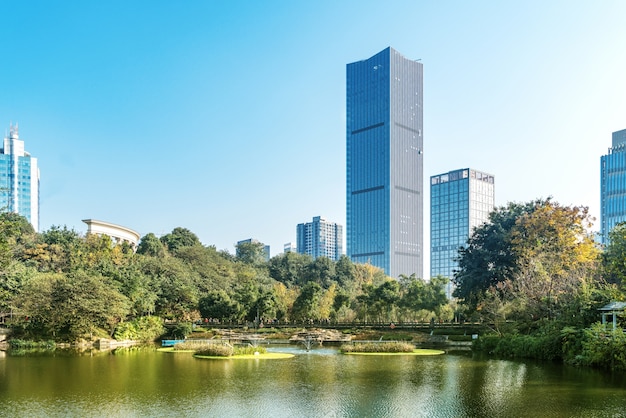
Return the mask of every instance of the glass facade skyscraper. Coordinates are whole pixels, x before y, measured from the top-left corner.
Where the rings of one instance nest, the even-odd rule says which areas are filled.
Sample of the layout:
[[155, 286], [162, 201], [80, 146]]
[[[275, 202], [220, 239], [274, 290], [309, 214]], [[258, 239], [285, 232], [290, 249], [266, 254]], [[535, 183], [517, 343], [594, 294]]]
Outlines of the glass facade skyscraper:
[[621, 222], [626, 222], [626, 129], [612, 133], [612, 147], [608, 149], [608, 154], [601, 157], [601, 239], [603, 244], [608, 244], [609, 240], [609, 233], [615, 225]]
[[37, 159], [24, 150], [24, 141], [19, 139], [18, 124], [10, 126], [9, 133], [4, 139], [3, 148], [0, 152], [0, 210], [16, 213], [26, 218], [31, 224], [35, 231], [39, 231], [39, 189], [40, 175]]
[[343, 252], [343, 230], [342, 226], [336, 223], [330, 222], [317, 215], [310, 223], [302, 223], [297, 225], [297, 240], [296, 249], [298, 253], [311, 255], [314, 259], [323, 256], [335, 261], [339, 260]]
[[[455, 260], [458, 254], [458, 249], [466, 244], [473, 229], [487, 221], [490, 212], [494, 209], [495, 201], [495, 189], [494, 176], [475, 170], [467, 168], [432, 176], [430, 189], [431, 203], [431, 219], [430, 234], [431, 244], [430, 261], [431, 277], [441, 276], [452, 279], [458, 264]], [[451, 297], [453, 288], [451, 281], [446, 288], [447, 297]]]
[[389, 47], [368, 59], [347, 64], [347, 253], [354, 263], [369, 263], [383, 269], [387, 275], [396, 278], [401, 274], [422, 277], [423, 273], [423, 66], [420, 62], [408, 59]]

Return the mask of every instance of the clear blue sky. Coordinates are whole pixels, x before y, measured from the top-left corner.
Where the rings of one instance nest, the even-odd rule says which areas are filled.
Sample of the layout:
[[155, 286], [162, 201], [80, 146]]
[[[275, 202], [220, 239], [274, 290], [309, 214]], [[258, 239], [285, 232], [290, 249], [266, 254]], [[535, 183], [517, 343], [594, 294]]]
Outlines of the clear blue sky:
[[296, 225], [318, 215], [345, 225], [345, 65], [371, 56], [389, 46], [424, 64], [425, 246], [429, 244], [429, 176], [468, 166], [495, 175], [497, 205], [549, 196], [563, 204], [587, 205], [599, 221], [599, 161], [611, 143], [611, 132], [626, 128], [626, 1], [321, 1], [124, 1], [0, 2], [2, 20], [0, 82], [0, 128], [18, 121], [26, 149], [39, 159], [41, 171], [41, 231], [60, 224], [85, 232], [84, 218], [94, 218], [161, 235], [181, 225], [197, 234], [203, 243], [233, 252], [236, 241], [252, 237], [271, 245], [273, 255], [280, 253], [285, 242], [295, 241]]

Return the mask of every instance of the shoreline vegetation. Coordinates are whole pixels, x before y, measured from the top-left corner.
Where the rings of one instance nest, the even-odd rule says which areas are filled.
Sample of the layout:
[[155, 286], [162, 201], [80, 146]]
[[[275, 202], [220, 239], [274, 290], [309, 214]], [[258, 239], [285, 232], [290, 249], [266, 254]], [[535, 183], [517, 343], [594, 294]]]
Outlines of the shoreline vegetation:
[[[450, 281], [447, 277], [417, 277], [418, 272], [389, 277], [383, 270], [369, 264], [354, 263], [347, 255], [337, 260], [288, 252], [267, 259], [263, 243], [238, 243], [235, 254], [202, 243], [193, 232], [181, 226], [159, 236], [151, 232], [142, 237], [136, 250], [127, 244], [114, 242], [108, 235], [83, 235], [66, 227], [53, 226], [45, 232], [35, 232], [27, 219], [12, 213], [0, 213], [0, 340], [49, 341], [87, 350], [99, 340], [110, 347], [122, 341], [151, 342], [166, 338], [176, 340], [195, 337], [199, 326], [214, 336], [212, 329], [245, 327], [267, 337], [267, 328], [297, 327], [346, 328], [363, 324], [386, 325], [388, 332], [381, 332], [380, 339], [410, 342], [418, 347], [464, 345], [493, 356], [508, 358], [533, 358], [614, 370], [626, 370], [626, 338], [624, 334], [626, 307], [611, 311], [613, 324], [604, 309], [626, 299], [626, 223], [615, 225], [606, 244], [599, 246], [592, 231], [593, 220], [584, 206], [564, 206], [549, 198], [495, 207], [486, 223], [474, 229], [466, 244], [457, 250], [458, 268], [451, 279], [454, 290], [451, 300], [445, 295]], [[295, 344], [318, 344], [319, 338], [307, 334], [294, 338]], [[360, 337], [355, 329], [352, 340], [378, 340], [375, 336]], [[342, 342], [343, 329], [334, 340]]]

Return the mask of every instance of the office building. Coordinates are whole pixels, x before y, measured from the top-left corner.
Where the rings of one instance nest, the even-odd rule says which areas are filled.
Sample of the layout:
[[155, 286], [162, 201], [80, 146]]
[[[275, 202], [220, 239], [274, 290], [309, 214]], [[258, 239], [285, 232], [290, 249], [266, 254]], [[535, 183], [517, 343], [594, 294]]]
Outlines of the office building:
[[297, 248], [296, 244], [292, 242], [289, 242], [284, 244], [283, 251], [285, 253], [293, 252], [297, 252]]
[[609, 233], [616, 224], [626, 221], [626, 129], [612, 133], [612, 146], [608, 150], [608, 154], [601, 157], [601, 226], [600, 231], [602, 243], [606, 245], [609, 241]]
[[31, 156], [24, 148], [24, 141], [19, 139], [18, 124], [10, 125], [9, 132], [4, 139], [3, 148], [0, 152], [0, 210], [16, 213], [26, 218], [31, 224], [35, 231], [39, 231], [39, 195], [40, 173], [37, 158]]
[[347, 252], [354, 263], [369, 263], [383, 269], [387, 275], [397, 279], [400, 274], [422, 277], [423, 273], [423, 67], [420, 62], [406, 58], [392, 48], [387, 48], [368, 59], [347, 65]]
[[[430, 230], [431, 249], [430, 256], [430, 277], [443, 276], [452, 279], [458, 264], [455, 260], [458, 255], [459, 248], [465, 246], [470, 235], [474, 229], [486, 222], [495, 205], [495, 192], [494, 175], [467, 168], [449, 172], [431, 177], [430, 196], [431, 201]], [[445, 292], [450, 299], [454, 287], [450, 281]]]
[[336, 223], [330, 222], [319, 216], [312, 218], [312, 222], [297, 224], [297, 252], [301, 254], [307, 254], [315, 258], [323, 256], [336, 261], [340, 258], [343, 252], [343, 227]]

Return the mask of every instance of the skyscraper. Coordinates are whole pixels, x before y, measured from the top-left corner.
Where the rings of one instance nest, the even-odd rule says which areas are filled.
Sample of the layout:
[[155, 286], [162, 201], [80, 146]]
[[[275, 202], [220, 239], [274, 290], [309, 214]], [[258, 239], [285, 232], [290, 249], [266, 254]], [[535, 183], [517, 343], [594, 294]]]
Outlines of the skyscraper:
[[323, 256], [336, 261], [340, 258], [343, 252], [343, 230], [342, 226], [336, 223], [330, 222], [319, 216], [315, 216], [311, 223], [301, 223], [297, 225], [297, 242], [296, 247], [298, 253], [311, 255], [314, 259]]
[[16, 213], [26, 218], [32, 225], [35, 231], [39, 231], [39, 186], [40, 174], [37, 159], [24, 150], [24, 141], [19, 140], [18, 125], [10, 125], [8, 134], [4, 139], [3, 148], [0, 152], [0, 210]]
[[420, 62], [408, 59], [390, 47], [368, 59], [347, 64], [347, 252], [352, 261], [358, 263], [369, 263], [383, 269], [387, 275], [397, 278], [400, 274], [422, 276], [423, 272], [423, 67]]
[[[430, 233], [431, 245], [430, 260], [431, 277], [442, 276], [451, 279], [458, 264], [455, 260], [459, 248], [466, 245], [467, 240], [475, 227], [479, 226], [488, 220], [489, 213], [494, 209], [495, 201], [495, 189], [494, 176], [475, 170], [467, 168], [449, 172], [431, 177], [431, 220]], [[446, 288], [446, 293], [449, 299], [453, 290], [451, 281]]]
[[609, 233], [617, 223], [626, 222], [626, 129], [612, 133], [612, 147], [608, 149], [608, 154], [601, 157], [601, 239], [603, 244], [608, 244], [609, 240]]

